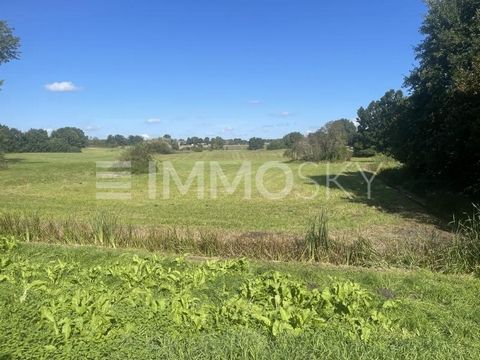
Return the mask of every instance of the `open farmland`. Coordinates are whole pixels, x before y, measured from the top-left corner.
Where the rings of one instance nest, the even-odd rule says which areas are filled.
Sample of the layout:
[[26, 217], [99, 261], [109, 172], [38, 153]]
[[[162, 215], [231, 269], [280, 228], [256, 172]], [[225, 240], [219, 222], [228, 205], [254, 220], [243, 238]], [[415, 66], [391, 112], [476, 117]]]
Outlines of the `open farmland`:
[[[310, 220], [322, 208], [328, 209], [331, 231], [355, 233], [361, 231], [380, 236], [398, 235], [399, 229], [412, 234], [421, 225], [435, 221], [420, 206], [378, 179], [372, 180], [371, 199], [367, 199], [367, 184], [357, 168], [365, 168], [368, 162], [360, 159], [345, 163], [303, 165], [283, 158], [283, 151], [206, 151], [199, 153], [191, 152], [157, 156], [158, 166], [156, 185], [157, 190], [156, 199], [150, 200], [148, 194], [148, 175], [136, 175], [132, 177], [131, 201], [110, 200], [96, 201], [96, 191], [96, 161], [116, 161], [121, 150], [115, 149], [94, 149], [88, 148], [77, 154], [8, 154], [9, 170], [0, 173], [0, 210], [5, 211], [35, 212], [40, 215], [62, 218], [71, 216], [86, 217], [96, 210], [105, 210], [114, 213], [126, 222], [137, 224], [173, 225], [183, 227], [202, 227], [234, 231], [304, 232]], [[268, 161], [279, 162], [291, 169], [294, 181], [292, 191], [281, 199], [270, 200], [258, 192], [255, 180], [256, 170]], [[214, 161], [218, 163], [231, 184], [244, 161], [251, 162], [252, 173], [250, 177], [252, 182], [251, 198], [246, 199], [243, 179], [233, 194], [227, 193], [219, 180], [216, 200], [210, 194], [210, 177], [209, 164]], [[162, 192], [162, 161], [170, 161], [184, 185], [196, 163], [205, 161], [203, 199], [198, 199], [198, 183], [193, 181], [186, 195], [181, 194], [175, 183], [171, 182], [169, 198], [165, 199]], [[285, 187], [285, 177], [281, 170], [273, 168], [264, 173], [263, 183], [269, 192], [280, 192]], [[348, 193], [342, 190], [334, 183], [326, 188], [327, 174], [333, 179], [338, 175], [337, 181]]]

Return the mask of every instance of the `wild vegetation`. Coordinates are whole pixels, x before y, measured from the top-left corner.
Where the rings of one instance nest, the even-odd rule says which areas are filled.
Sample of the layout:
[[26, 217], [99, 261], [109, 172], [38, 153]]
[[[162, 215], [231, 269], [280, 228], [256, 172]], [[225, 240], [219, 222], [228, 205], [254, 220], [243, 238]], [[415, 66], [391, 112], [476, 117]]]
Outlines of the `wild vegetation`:
[[382, 267], [423, 268], [446, 273], [468, 273], [480, 275], [480, 209], [477, 207], [472, 215], [464, 220], [457, 220], [452, 238], [442, 238], [438, 232], [427, 233], [421, 238], [399, 241], [390, 240], [379, 243], [363, 236], [348, 239], [330, 236], [328, 228], [328, 214], [322, 210], [306, 228], [304, 234], [295, 234], [244, 233], [228, 234], [221, 230], [203, 229], [192, 230], [179, 227], [140, 226], [125, 224], [112, 214], [96, 213], [88, 221], [71, 218], [62, 221], [46, 219], [30, 214], [0, 213], [0, 235], [13, 237], [28, 243], [37, 242], [70, 245], [90, 245], [115, 248], [140, 248], [164, 253], [235, 258], [243, 257], [262, 260], [312, 262], [369, 267]]
[[43, 129], [31, 129], [25, 132], [12, 128], [0, 124], [0, 150], [9, 153], [38, 152], [80, 152], [82, 148], [86, 147], [88, 139], [82, 130], [74, 127], [66, 127], [55, 130], [49, 135], [47, 131]]
[[358, 149], [373, 149], [390, 154], [403, 163], [415, 176], [430, 179], [429, 186], [434, 189], [439, 187], [462, 192], [478, 197], [480, 186], [480, 120], [479, 116], [480, 100], [479, 94], [480, 72], [478, 30], [480, 23], [480, 2], [476, 0], [463, 0], [458, 1], [444, 0], [440, 1], [427, 1], [429, 11], [421, 28], [424, 39], [416, 49], [418, 64], [404, 81], [410, 93], [407, 97], [400, 91], [389, 90], [380, 100], [372, 102], [366, 109], [362, 108], [358, 111], [358, 135], [356, 144]]
[[[0, 124], [0, 358], [175, 358], [289, 358], [480, 358], [480, 339], [478, 303], [480, 268], [480, 206], [474, 204], [480, 197], [480, 0], [427, 0], [428, 12], [420, 32], [426, 37], [416, 49], [418, 64], [405, 80], [406, 93], [394, 89], [357, 111], [358, 126], [348, 119], [335, 120], [306, 135], [294, 131], [277, 140], [255, 137], [249, 139], [193, 136], [183, 139], [114, 134], [103, 139], [88, 138], [80, 128], [34, 129], [23, 131]], [[19, 58], [19, 40], [5, 22], [0, 20], [0, 64]], [[119, 171], [100, 164], [117, 160], [128, 163]], [[113, 200], [99, 195], [127, 195]]]
[[479, 283], [470, 278], [441, 276], [429, 274], [348, 270], [300, 265], [250, 263], [244, 260], [187, 260], [183, 257], [163, 257], [125, 252], [100, 250], [92, 247], [74, 248], [20, 243], [13, 237], [0, 237], [0, 318], [2, 322], [0, 357], [9, 358], [29, 358], [72, 359], [82, 357], [191, 359], [196, 358], [248, 358], [275, 359], [360, 357], [400, 358], [411, 357], [421, 352], [423, 358], [477, 357], [479, 353], [478, 313], [475, 309]]

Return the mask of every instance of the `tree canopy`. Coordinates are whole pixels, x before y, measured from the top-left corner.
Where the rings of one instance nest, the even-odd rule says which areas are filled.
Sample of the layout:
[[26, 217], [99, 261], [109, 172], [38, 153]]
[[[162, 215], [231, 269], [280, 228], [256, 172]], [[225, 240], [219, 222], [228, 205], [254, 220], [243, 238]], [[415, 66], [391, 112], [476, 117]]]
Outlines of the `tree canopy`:
[[[2, 64], [10, 61], [19, 58], [19, 51], [20, 41], [19, 37], [14, 36], [12, 27], [11, 29], [6, 22], [0, 19], [0, 64]], [[0, 80], [0, 87], [3, 83], [3, 80]]]

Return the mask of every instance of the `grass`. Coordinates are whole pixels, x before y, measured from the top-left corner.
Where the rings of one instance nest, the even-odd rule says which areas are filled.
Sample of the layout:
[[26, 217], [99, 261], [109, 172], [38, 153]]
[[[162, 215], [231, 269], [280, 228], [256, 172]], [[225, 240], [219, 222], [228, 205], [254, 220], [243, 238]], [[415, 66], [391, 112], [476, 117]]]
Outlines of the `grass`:
[[[414, 359], [447, 359], [454, 358], [475, 359], [480, 356], [480, 314], [477, 310], [480, 281], [470, 276], [436, 274], [427, 271], [369, 270], [352, 267], [333, 267], [293, 263], [231, 262], [206, 263], [198, 259], [183, 260], [170, 257], [154, 258], [152, 254], [139, 251], [111, 250], [92, 247], [72, 247], [21, 243], [7, 246], [1, 248], [0, 285], [0, 320], [2, 325], [0, 359], [38, 359], [100, 358], [183, 359], [296, 359], [315, 358], [338, 359], [363, 358]], [[311, 294], [314, 288], [325, 289], [336, 283], [345, 284], [356, 283], [359, 288], [352, 293], [361, 298], [359, 291], [370, 297], [371, 307], [392, 301], [396, 304], [381, 311], [392, 324], [388, 325], [363, 323], [370, 331], [369, 339], [364, 339], [357, 333], [352, 334], [348, 317], [333, 317], [324, 325], [306, 329], [297, 334], [287, 331], [274, 335], [267, 326], [255, 321], [246, 325], [237, 324], [230, 315], [215, 321], [209, 317], [228, 299], [236, 299], [243, 284], [250, 284], [255, 291], [266, 291], [259, 279], [276, 270], [277, 277], [288, 284], [306, 284], [306, 294]], [[173, 280], [161, 280], [168, 268], [171, 274], [189, 281], [182, 280], [169, 290], [165, 290]], [[194, 307], [187, 306], [189, 297], [183, 294], [183, 308], [174, 299], [178, 292], [200, 299]], [[182, 315], [175, 321], [179, 308]], [[58, 335], [53, 322], [58, 324]], [[201, 272], [208, 275], [202, 280]], [[202, 317], [204, 309], [208, 317]]]
[[[207, 169], [205, 176], [205, 199], [197, 200], [198, 188], [195, 182], [186, 195], [182, 195], [176, 187], [172, 188], [170, 199], [162, 198], [162, 167], [160, 162], [157, 180], [157, 199], [151, 200], [148, 196], [148, 175], [136, 175], [132, 177], [132, 199], [128, 201], [114, 200], [96, 200], [96, 161], [116, 160], [121, 153], [121, 149], [97, 149], [89, 148], [78, 154], [8, 154], [9, 169], [0, 173], [0, 211], [36, 213], [47, 217], [60, 218], [71, 216], [78, 218], [87, 217], [98, 210], [114, 213], [125, 222], [142, 225], [165, 225], [182, 227], [220, 229], [224, 231], [255, 231], [301, 233], [322, 207], [328, 209], [330, 231], [334, 234], [345, 231], [349, 233], [368, 232], [380, 236], [412, 236], [410, 229], [422, 228], [436, 221], [421, 206], [379, 180], [374, 180], [372, 184], [372, 199], [368, 199], [366, 183], [356, 166], [365, 166], [367, 160], [361, 158], [349, 163], [309, 165], [301, 168], [303, 178], [299, 176], [300, 163], [288, 162], [282, 156], [282, 151], [250, 151], [244, 150], [192, 152], [158, 156], [157, 161], [170, 161], [184, 183], [197, 160], [206, 162]], [[228, 180], [232, 182], [243, 161], [251, 161], [253, 173], [267, 161], [281, 162], [291, 169], [294, 177], [293, 191], [286, 197], [279, 200], [269, 200], [263, 197], [254, 186], [251, 199], [244, 199], [243, 183], [234, 194], [229, 194], [220, 186], [217, 199], [208, 196], [210, 180], [208, 165], [210, 161], [217, 161], [221, 166]], [[270, 192], [284, 188], [284, 179], [280, 171], [275, 169], [265, 173], [264, 185]], [[333, 186], [330, 190], [326, 188], [327, 170], [334, 176], [347, 192]]]

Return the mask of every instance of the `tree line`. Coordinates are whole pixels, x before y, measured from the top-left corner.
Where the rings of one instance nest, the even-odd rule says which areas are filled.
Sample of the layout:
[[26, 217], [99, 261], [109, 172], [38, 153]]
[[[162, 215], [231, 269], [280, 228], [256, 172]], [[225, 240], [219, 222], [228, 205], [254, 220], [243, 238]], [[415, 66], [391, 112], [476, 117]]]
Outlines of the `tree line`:
[[[428, 11], [420, 30], [425, 39], [415, 48], [417, 64], [403, 82], [406, 93], [399, 90], [389, 90], [381, 98], [358, 110], [357, 115], [358, 128], [350, 120], [342, 119], [328, 123], [318, 130], [307, 135], [291, 133], [280, 139], [267, 140], [255, 137], [247, 141], [249, 150], [287, 148], [286, 155], [296, 160], [315, 161], [347, 160], [351, 155], [368, 156], [378, 152], [389, 155], [400, 161], [415, 176], [433, 179], [455, 189], [480, 196], [480, 0], [427, 0]], [[43, 130], [30, 130], [24, 133], [3, 126], [0, 130], [0, 151], [76, 151], [83, 146], [85, 138], [70, 128], [49, 135]], [[0, 64], [18, 57], [18, 41], [4, 22], [0, 22], [0, 35], [2, 42]], [[222, 148], [227, 142], [219, 137], [213, 139], [193, 137], [185, 141], [194, 148], [201, 151], [205, 143], [211, 148]], [[111, 146], [123, 146], [143, 142], [139, 137], [124, 138], [120, 135], [113, 135], [104, 140], [97, 140]]]
[[403, 163], [413, 176], [421, 176], [453, 189], [480, 196], [480, 0], [427, 0], [428, 10], [421, 29], [424, 39], [415, 49], [418, 64], [405, 79], [404, 85], [408, 90], [407, 95], [399, 90], [389, 90], [384, 96], [358, 111], [358, 141], [355, 147], [365, 150], [369, 149], [389, 154]]
[[0, 124], [0, 152], [76, 152], [80, 152], [82, 148], [86, 147], [88, 143], [88, 139], [82, 130], [74, 127], [64, 127], [53, 131], [49, 134], [45, 129], [33, 129], [23, 132], [15, 128], [9, 128], [8, 126]]

